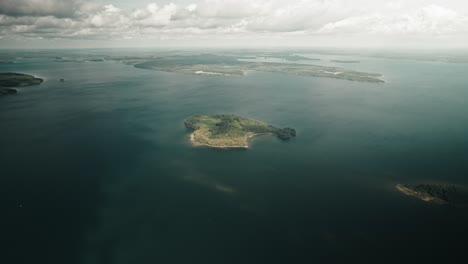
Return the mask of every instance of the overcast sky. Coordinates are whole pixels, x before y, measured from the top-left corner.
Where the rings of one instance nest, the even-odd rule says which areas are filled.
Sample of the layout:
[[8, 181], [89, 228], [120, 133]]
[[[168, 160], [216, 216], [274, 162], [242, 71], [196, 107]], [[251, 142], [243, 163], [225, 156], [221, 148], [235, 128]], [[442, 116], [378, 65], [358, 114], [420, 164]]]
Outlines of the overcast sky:
[[309, 47], [360, 47], [459, 48], [468, 47], [468, 0], [305, 0], [301, 1], [257, 0], [175, 0], [171, 1], [139, 0], [0, 0], [0, 48], [25, 47], [155, 47], [172, 46], [203, 47], [207, 46], [268, 47], [294, 46]]

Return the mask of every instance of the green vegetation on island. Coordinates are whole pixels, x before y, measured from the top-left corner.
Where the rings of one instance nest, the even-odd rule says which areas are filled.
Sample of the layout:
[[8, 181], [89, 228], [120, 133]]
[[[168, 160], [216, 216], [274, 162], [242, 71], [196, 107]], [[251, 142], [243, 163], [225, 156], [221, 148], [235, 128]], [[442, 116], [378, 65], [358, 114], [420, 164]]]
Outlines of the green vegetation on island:
[[217, 114], [213, 115], [196, 115], [189, 118], [184, 121], [186, 127], [194, 130], [190, 136], [191, 142], [194, 146], [201, 146], [201, 145], [220, 148], [248, 148], [248, 139], [258, 135], [273, 134], [282, 140], [286, 140], [296, 136], [296, 131], [291, 128], [277, 128], [265, 122], [253, 119], [246, 118], [230, 114], [229, 115], [221, 114]]
[[439, 184], [419, 184], [415, 185], [405, 184], [396, 184], [396, 189], [405, 194], [422, 200], [426, 202], [430, 202], [440, 204], [448, 204], [456, 206], [468, 206], [468, 188], [460, 186], [453, 185]]
[[0, 95], [12, 94], [17, 93], [16, 89], [13, 88], [18, 87], [23, 87], [27, 86], [38, 85], [42, 83], [44, 79], [34, 77], [30, 75], [17, 73], [13, 73], [9, 72], [10, 73], [0, 73]]

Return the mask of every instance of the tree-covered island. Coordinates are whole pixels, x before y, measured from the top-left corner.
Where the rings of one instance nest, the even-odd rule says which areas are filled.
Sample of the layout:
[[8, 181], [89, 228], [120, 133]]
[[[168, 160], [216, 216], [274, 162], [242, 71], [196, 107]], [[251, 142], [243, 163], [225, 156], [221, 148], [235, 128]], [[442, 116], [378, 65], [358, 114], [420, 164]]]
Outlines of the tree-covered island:
[[34, 76], [29, 75], [25, 74], [15, 73], [7, 72], [9, 73], [0, 73], [0, 95], [12, 94], [17, 93], [16, 89], [13, 88], [18, 87], [23, 87], [27, 86], [38, 85], [42, 83], [44, 79], [34, 77]]
[[456, 206], [468, 206], [468, 188], [462, 186], [442, 184], [419, 184], [415, 185], [407, 184], [397, 184], [396, 189], [405, 194], [409, 196], [415, 197], [426, 202], [430, 202], [438, 204], [448, 204]]
[[190, 137], [191, 143], [195, 146], [204, 146], [220, 148], [247, 148], [249, 139], [255, 136], [261, 135], [272, 134], [283, 140], [286, 140], [296, 136], [296, 131], [292, 128], [277, 128], [265, 122], [229, 114], [217, 114], [213, 115], [196, 115], [189, 118], [184, 121], [186, 127], [194, 130]]

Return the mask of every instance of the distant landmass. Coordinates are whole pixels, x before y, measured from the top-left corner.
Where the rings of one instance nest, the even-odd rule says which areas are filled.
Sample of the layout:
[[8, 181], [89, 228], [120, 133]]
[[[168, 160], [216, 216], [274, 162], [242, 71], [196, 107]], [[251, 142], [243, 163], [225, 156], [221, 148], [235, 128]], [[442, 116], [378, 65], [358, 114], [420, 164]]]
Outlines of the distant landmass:
[[[203, 54], [199, 55], [174, 55], [134, 62], [134, 66], [138, 68], [197, 75], [239, 76], [244, 76], [246, 71], [280, 72], [293, 75], [329, 78], [363, 82], [382, 83], [381, 74], [355, 71], [338, 67], [332, 67], [308, 64], [293, 63], [248, 61], [240, 60], [235, 57], [209, 54]], [[291, 60], [307, 59], [308, 58], [297, 56], [282, 57]], [[126, 63], [132, 63], [127, 60], [122, 60]]]
[[273, 56], [275, 57], [282, 58], [289, 61], [298, 61], [305, 60], [316, 61], [320, 61], [320, 59], [316, 58], [311, 58], [298, 55], [288, 55], [286, 56], [282, 56], [284, 57], [278, 56]]
[[330, 60], [331, 62], [342, 63], [360, 63], [360, 61], [354, 60]]
[[204, 146], [220, 148], [248, 148], [248, 140], [253, 137], [261, 135], [272, 134], [283, 140], [286, 140], [296, 136], [296, 131], [292, 128], [277, 128], [265, 122], [229, 114], [216, 114], [212, 115], [196, 115], [186, 119], [184, 122], [185, 126], [195, 131], [190, 136], [191, 143], [195, 146]]
[[7, 72], [9, 73], [0, 73], [0, 95], [14, 94], [18, 92], [13, 88], [17, 87], [23, 87], [27, 86], [38, 85], [42, 83], [44, 79], [33, 77], [35, 76], [24, 74]]
[[468, 206], [468, 188], [460, 186], [453, 185], [431, 184], [420, 184], [416, 185], [404, 184], [399, 184], [395, 186], [399, 191], [405, 194], [410, 196], [415, 197], [426, 202], [430, 202], [440, 204], [448, 204], [458, 206]]

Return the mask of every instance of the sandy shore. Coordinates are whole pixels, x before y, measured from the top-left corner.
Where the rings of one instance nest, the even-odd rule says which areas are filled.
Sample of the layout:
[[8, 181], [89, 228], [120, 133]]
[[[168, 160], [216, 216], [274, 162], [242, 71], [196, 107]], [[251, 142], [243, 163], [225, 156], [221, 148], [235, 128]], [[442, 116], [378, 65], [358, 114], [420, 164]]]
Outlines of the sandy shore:
[[215, 72], [211, 72], [199, 71], [195, 71], [194, 74], [201, 75], [214, 75], [229, 76], [226, 74]]
[[232, 146], [215, 146], [207, 144], [202, 144], [195, 141], [195, 137], [194, 133], [196, 132], [194, 132], [189, 135], [192, 146], [205, 146], [215, 148], [249, 148], [248, 141], [250, 139], [260, 135], [270, 135], [273, 133], [259, 133], [251, 135], [246, 138], [246, 142], [248, 142], [244, 145]]

